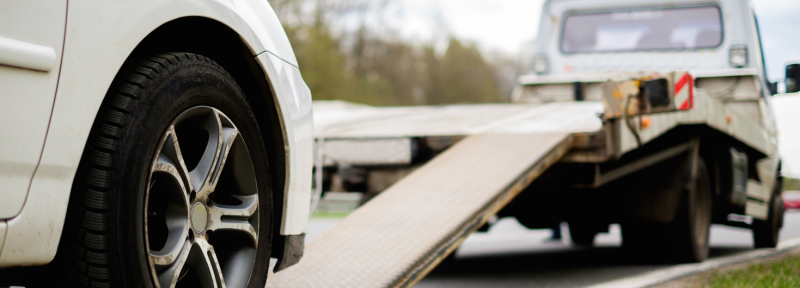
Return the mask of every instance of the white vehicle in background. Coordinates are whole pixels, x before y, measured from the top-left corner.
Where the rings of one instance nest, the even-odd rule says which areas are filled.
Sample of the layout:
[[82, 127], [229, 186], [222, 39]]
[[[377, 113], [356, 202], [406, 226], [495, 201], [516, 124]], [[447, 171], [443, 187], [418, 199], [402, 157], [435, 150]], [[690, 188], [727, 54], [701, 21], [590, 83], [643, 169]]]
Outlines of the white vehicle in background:
[[280, 23], [266, 0], [71, 1], [11, 0], [0, 4], [0, 158], [0, 286], [19, 285], [58, 287], [264, 287], [271, 257], [278, 258], [276, 272], [298, 262], [301, 256], [311, 197], [312, 150], [311, 95], [297, 67], [297, 61]]
[[[582, 147], [570, 153], [533, 185], [534, 189], [520, 195], [500, 214], [516, 216], [525, 226], [545, 228], [561, 221], [568, 221], [573, 242], [591, 246], [596, 233], [606, 231], [609, 223], [622, 223], [623, 246], [650, 249], [643, 255], [666, 251], [668, 256], [683, 261], [701, 261], [707, 256], [709, 224], [715, 223], [752, 228], [756, 247], [775, 247], [783, 220], [783, 207], [780, 196], [781, 181], [775, 124], [770, 106], [770, 98], [777, 86], [767, 80], [756, 16], [749, 0], [702, 1], [690, 0], [665, 1], [661, 0], [588, 1], [549, 0], [544, 3], [531, 74], [520, 77], [520, 85], [512, 97], [514, 101], [535, 103], [568, 101], [603, 102], [603, 132], [584, 136]], [[787, 69], [787, 87], [790, 93], [796, 91], [797, 67], [791, 64]], [[638, 98], [626, 97], [628, 91], [637, 91]], [[690, 149], [677, 153], [683, 145]]]

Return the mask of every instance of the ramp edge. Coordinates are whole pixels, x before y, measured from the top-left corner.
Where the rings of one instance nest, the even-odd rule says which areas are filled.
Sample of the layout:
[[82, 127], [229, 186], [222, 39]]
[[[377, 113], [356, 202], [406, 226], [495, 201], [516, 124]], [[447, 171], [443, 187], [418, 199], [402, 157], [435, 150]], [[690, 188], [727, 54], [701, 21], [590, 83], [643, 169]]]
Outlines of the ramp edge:
[[458, 231], [442, 241], [447, 244], [435, 246], [439, 248], [429, 252], [429, 256], [419, 260], [412, 266], [416, 266], [399, 278], [391, 287], [412, 287], [429, 273], [450, 254], [454, 252], [467, 237], [478, 229], [487, 222], [489, 218], [497, 213], [528, 186], [546, 170], [554, 164], [568, 152], [572, 146], [574, 137], [570, 134], [565, 134], [564, 138], [541, 158], [530, 166], [527, 171], [506, 187], [503, 192], [498, 194], [493, 201], [488, 204]]

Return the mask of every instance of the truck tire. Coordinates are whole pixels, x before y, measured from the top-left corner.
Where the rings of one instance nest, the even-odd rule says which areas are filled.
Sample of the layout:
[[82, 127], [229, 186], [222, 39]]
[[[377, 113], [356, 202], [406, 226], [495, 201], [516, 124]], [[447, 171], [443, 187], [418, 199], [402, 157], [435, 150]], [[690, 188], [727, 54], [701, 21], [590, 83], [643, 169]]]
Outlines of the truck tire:
[[712, 202], [709, 173], [704, 162], [699, 156], [697, 159], [697, 172], [696, 176], [690, 184], [690, 189], [684, 190], [673, 222], [668, 225], [667, 249], [675, 261], [682, 262], [701, 262], [707, 258], [709, 250], [709, 238], [712, 213]]
[[784, 206], [781, 195], [781, 185], [776, 183], [773, 190], [772, 197], [769, 205], [768, 220], [762, 220], [754, 219], [752, 226], [752, 231], [755, 248], [775, 248], [779, 241], [779, 232], [783, 225], [784, 215]]
[[702, 159], [698, 158], [697, 175], [690, 181], [690, 189], [683, 189], [674, 220], [668, 223], [642, 220], [631, 220], [621, 223], [623, 243], [623, 248], [630, 251], [632, 255], [641, 258], [657, 258], [672, 262], [701, 262], [707, 257], [709, 248], [708, 238], [711, 221], [711, 213], [712, 203], [708, 172]]
[[593, 247], [595, 236], [603, 229], [598, 225], [594, 225], [585, 223], [577, 222], [568, 222], [569, 231], [571, 240], [574, 245], [586, 247]]
[[126, 65], [111, 87], [98, 113], [74, 181], [58, 258], [68, 287], [213, 287], [225, 283], [227, 287], [264, 287], [269, 264], [272, 223], [272, 196], [267, 154], [255, 117], [236, 81], [220, 66], [209, 58], [191, 53], [165, 53]]
[[639, 255], [648, 255], [652, 247], [662, 245], [659, 241], [662, 239], [666, 224], [653, 221], [627, 221], [621, 224], [620, 222], [622, 238], [622, 248], [631, 252], [634, 252]]

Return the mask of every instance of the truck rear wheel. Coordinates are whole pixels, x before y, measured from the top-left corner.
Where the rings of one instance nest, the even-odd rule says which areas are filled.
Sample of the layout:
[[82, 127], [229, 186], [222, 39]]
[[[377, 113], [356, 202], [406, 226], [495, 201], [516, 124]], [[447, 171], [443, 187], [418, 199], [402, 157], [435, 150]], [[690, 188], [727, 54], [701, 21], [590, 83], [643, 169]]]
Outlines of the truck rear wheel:
[[623, 249], [630, 250], [633, 252], [642, 252], [647, 248], [660, 245], [657, 242], [662, 239], [665, 224], [652, 221], [628, 221], [630, 222], [621, 223], [623, 243], [622, 244]]
[[603, 229], [602, 224], [598, 225], [597, 224], [574, 222], [569, 222], [569, 229], [571, 241], [575, 245], [588, 247], [592, 247], [594, 242], [595, 236]]
[[689, 189], [683, 189], [678, 207], [673, 221], [668, 223], [652, 221], [634, 220], [622, 223], [623, 248], [634, 251], [637, 255], [656, 256], [665, 260], [681, 262], [701, 262], [707, 257], [709, 249], [708, 239], [711, 220], [711, 212], [712, 204], [708, 173], [704, 162], [698, 158], [697, 174], [690, 183]]
[[709, 250], [709, 233], [711, 221], [711, 217], [712, 203], [709, 178], [706, 166], [702, 159], [698, 158], [697, 173], [695, 178], [691, 184], [691, 188], [686, 191], [684, 191], [674, 220], [670, 225], [668, 241], [667, 245], [677, 261], [682, 262], [701, 262], [707, 258]]
[[770, 203], [768, 218], [766, 221], [762, 220], [754, 220], [752, 227], [752, 230], [755, 248], [773, 248], [777, 246], [779, 239], [779, 230], [783, 227], [784, 209], [784, 205], [780, 193], [781, 189], [779, 183], [776, 183]]

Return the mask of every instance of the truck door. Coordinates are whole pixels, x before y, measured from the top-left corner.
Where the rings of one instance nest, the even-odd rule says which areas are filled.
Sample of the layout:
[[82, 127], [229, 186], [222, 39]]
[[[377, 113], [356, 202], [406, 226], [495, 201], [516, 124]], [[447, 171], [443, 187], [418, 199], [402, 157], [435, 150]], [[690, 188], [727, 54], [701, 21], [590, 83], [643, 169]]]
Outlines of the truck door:
[[2, 0], [0, 4], [0, 188], [0, 219], [12, 218], [19, 213], [24, 204], [29, 186], [41, 155], [56, 93], [65, 32], [67, 5], [67, 0]]

